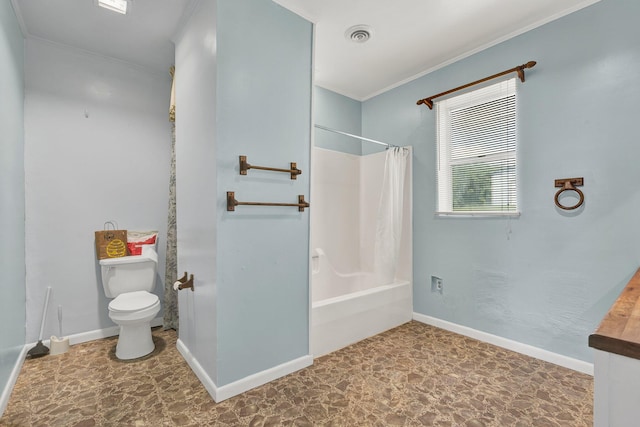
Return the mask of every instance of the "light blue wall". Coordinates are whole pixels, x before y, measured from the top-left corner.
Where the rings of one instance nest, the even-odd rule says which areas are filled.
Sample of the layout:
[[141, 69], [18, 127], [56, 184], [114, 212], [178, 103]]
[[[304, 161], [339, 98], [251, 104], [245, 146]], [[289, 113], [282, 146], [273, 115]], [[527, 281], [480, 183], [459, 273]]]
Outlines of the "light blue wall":
[[216, 77], [217, 73], [216, 52], [216, 13], [217, 1], [199, 1], [189, 21], [175, 40], [176, 150], [177, 243], [178, 267], [180, 274], [187, 272], [194, 275], [194, 292], [182, 291], [178, 293], [180, 322], [179, 327], [179, 339], [215, 384], [216, 382], [217, 339], [215, 286], [217, 269], [216, 262], [217, 217], [218, 201], [216, 190]]
[[[24, 217], [25, 211], [24, 182], [24, 40], [10, 2], [1, 1], [0, 8], [0, 127], [2, 134], [0, 141], [0, 248], [0, 273], [3, 283], [0, 287], [0, 325], [2, 325], [2, 338], [0, 342], [0, 392], [8, 383], [10, 374], [25, 343], [25, 228]], [[0, 401], [0, 415], [3, 408]]]
[[[419, 313], [440, 318], [589, 362], [593, 358], [586, 341], [640, 263], [640, 188], [640, 144], [636, 127], [640, 113], [640, 47], [640, 26], [636, 25], [640, 12], [640, 2], [605, 0], [364, 102], [363, 107], [363, 132], [371, 137], [414, 146], [414, 310]], [[434, 112], [416, 104], [416, 100], [529, 61], [539, 61], [535, 68], [527, 72], [526, 84], [518, 84], [520, 219], [435, 219], [436, 176]], [[584, 177], [585, 207], [569, 214], [554, 206], [554, 178]], [[430, 293], [430, 275], [444, 278], [444, 295]]]
[[[309, 211], [298, 212], [297, 208], [238, 206], [235, 212], [226, 212], [226, 191], [236, 191], [236, 200], [297, 203], [297, 195], [304, 194], [308, 201], [310, 147], [312, 24], [268, 0], [219, 0], [217, 11], [218, 32], [217, 39], [218, 82], [217, 87], [217, 132], [218, 204], [217, 281], [216, 285], [218, 346], [217, 385], [220, 386], [309, 354], [308, 343], [309, 298], [308, 281]], [[239, 176], [238, 155], [246, 155], [250, 164], [284, 168], [294, 161], [303, 172], [295, 181], [283, 173], [250, 170], [247, 176]]]
[[[361, 102], [320, 87], [314, 86], [314, 122], [319, 125], [357, 135], [362, 135], [362, 115]], [[356, 139], [321, 129], [314, 129], [314, 143], [315, 147], [323, 148], [358, 155], [362, 155], [362, 142]]]

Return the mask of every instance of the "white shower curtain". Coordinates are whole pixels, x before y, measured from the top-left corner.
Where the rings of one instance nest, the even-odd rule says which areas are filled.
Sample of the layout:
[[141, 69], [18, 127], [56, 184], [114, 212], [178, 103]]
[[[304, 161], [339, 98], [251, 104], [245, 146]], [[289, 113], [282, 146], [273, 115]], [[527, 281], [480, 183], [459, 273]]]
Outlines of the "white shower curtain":
[[389, 284], [394, 282], [395, 275], [399, 257], [402, 230], [404, 201], [404, 186], [407, 161], [409, 150], [401, 147], [395, 147], [387, 149], [382, 191], [379, 205], [376, 230], [375, 249], [375, 269], [377, 277], [381, 284]]

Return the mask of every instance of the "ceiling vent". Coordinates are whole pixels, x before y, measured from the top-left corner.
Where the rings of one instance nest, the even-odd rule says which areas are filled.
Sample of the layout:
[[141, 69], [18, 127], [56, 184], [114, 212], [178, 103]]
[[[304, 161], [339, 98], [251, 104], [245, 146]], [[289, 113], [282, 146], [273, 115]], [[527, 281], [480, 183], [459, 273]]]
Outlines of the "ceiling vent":
[[371, 35], [371, 28], [367, 25], [357, 25], [351, 27], [347, 29], [345, 33], [345, 37], [353, 42], [358, 43], [365, 43], [370, 39]]

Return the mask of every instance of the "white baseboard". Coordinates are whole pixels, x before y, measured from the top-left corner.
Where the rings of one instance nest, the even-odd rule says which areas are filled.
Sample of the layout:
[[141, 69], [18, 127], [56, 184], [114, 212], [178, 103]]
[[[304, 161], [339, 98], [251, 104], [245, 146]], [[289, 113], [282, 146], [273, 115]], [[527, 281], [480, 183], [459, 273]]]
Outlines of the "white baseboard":
[[593, 364], [536, 347], [484, 332], [450, 322], [414, 312], [413, 319], [419, 322], [427, 324], [472, 338], [519, 353], [564, 367], [593, 376], [594, 370]]
[[[110, 337], [119, 335], [119, 326], [115, 325], [107, 328], [74, 334], [68, 336], [70, 345], [73, 345], [91, 341]], [[151, 327], [163, 326], [163, 318], [158, 317], [153, 319], [151, 322]], [[50, 347], [50, 339], [43, 339], [43, 344]], [[38, 343], [35, 342], [26, 345], [29, 349]]]
[[12, 392], [20, 372], [23, 364], [26, 357], [27, 352], [31, 347], [25, 345], [20, 352], [6, 384], [0, 396], [0, 419], [2, 416], [7, 406]]
[[309, 354], [266, 370], [251, 375], [226, 385], [219, 387], [217, 395], [218, 399], [217, 402], [227, 399], [287, 375], [309, 366], [313, 365], [313, 357]]
[[313, 364], [313, 356], [307, 355], [246, 377], [226, 385], [218, 387], [194, 357], [182, 341], [178, 338], [177, 345], [177, 349], [190, 367], [209, 393], [215, 402], [220, 402], [267, 383], [297, 371]]
[[183, 342], [180, 338], [176, 343], [177, 350], [181, 354], [185, 361], [203, 385], [215, 402], [218, 402], [217, 397], [217, 392], [218, 388], [214, 382]]

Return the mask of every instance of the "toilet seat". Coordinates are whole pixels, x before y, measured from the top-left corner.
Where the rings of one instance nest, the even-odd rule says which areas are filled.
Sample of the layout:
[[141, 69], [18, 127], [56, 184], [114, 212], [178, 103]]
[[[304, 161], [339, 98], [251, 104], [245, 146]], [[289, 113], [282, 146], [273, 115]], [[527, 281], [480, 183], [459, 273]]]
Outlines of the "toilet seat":
[[135, 291], [121, 294], [111, 301], [108, 306], [109, 312], [120, 313], [125, 313], [136, 312], [147, 309], [159, 304], [159, 299], [157, 295], [144, 291]]

